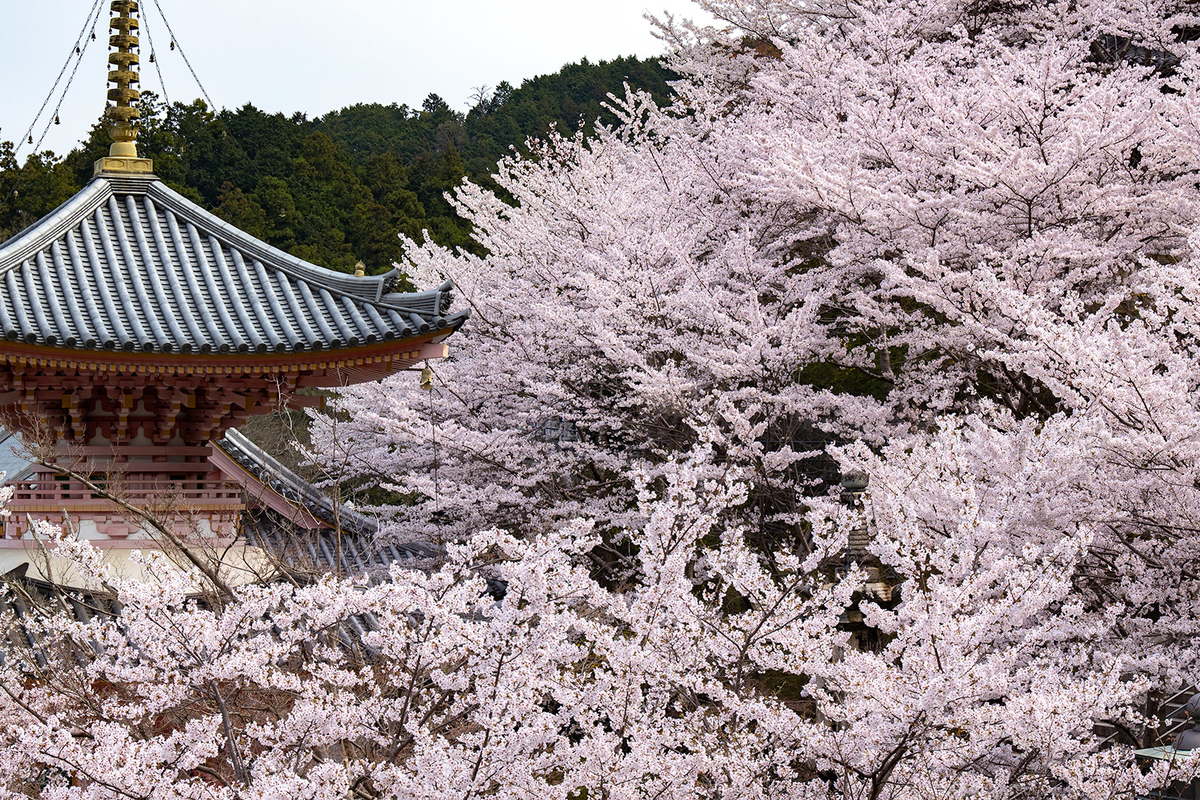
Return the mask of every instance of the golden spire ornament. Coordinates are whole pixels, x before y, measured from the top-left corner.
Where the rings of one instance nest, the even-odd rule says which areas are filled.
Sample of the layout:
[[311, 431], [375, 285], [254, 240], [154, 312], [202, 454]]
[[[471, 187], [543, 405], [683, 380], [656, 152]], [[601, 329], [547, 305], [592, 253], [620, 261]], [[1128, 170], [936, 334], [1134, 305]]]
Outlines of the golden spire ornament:
[[137, 0], [114, 0], [110, 6], [114, 16], [110, 21], [110, 45], [108, 81], [116, 86], [108, 89], [107, 98], [113, 104], [106, 106], [105, 117], [110, 125], [109, 130], [112, 140], [109, 156], [96, 161], [94, 173], [121, 173], [150, 174], [153, 170], [152, 160], [138, 157], [136, 144], [137, 136], [137, 121], [140, 117], [140, 111], [135, 105], [140, 98], [140, 92], [132, 86], [141, 82], [138, 71], [139, 59], [138, 14], [139, 8]]

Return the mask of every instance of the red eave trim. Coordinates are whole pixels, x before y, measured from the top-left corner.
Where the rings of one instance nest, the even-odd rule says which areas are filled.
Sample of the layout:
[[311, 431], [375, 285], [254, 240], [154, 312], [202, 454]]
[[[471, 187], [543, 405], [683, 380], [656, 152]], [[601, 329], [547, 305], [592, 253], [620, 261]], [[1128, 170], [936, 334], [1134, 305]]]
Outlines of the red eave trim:
[[395, 361], [413, 361], [431, 358], [444, 358], [448, 353], [448, 345], [431, 343], [432, 339], [446, 336], [448, 331], [443, 330], [405, 339], [356, 347], [297, 353], [188, 355], [64, 349], [24, 344], [0, 340], [0, 361], [20, 366], [107, 372], [176, 374], [294, 373], [367, 366]]

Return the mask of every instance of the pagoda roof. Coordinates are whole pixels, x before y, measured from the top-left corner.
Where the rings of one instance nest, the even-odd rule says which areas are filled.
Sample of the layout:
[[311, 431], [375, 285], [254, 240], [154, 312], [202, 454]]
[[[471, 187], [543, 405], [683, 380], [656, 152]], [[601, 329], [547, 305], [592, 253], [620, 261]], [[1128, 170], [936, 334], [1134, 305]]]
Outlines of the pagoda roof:
[[442, 331], [448, 335], [467, 319], [469, 311], [450, 313], [452, 283], [421, 293], [393, 293], [400, 272], [360, 278], [310, 264], [264, 243], [212, 215], [151, 176], [101, 175], [51, 214], [0, 247], [0, 337], [12, 342], [66, 349], [202, 355], [296, 353], [358, 347]]

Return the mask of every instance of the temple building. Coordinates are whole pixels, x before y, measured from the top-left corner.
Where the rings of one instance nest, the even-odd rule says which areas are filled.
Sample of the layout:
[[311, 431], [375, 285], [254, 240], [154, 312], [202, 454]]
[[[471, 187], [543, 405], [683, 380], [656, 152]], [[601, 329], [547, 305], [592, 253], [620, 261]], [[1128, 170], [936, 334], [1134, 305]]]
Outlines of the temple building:
[[153, 545], [156, 518], [180, 541], [256, 545], [279, 535], [262, 516], [318, 535], [348, 531], [361, 543], [370, 520], [326, 508], [329, 501], [233, 430], [253, 415], [320, 403], [306, 388], [331, 388], [377, 379], [448, 354], [445, 340], [467, 320], [467, 311], [451, 313], [451, 284], [423, 293], [398, 293], [399, 271], [372, 277], [339, 273], [294, 258], [225, 223], [161, 183], [137, 151], [138, 5], [134, 0], [115, 0], [113, 9], [107, 118], [114, 138], [110, 154], [96, 163], [94, 178], [82, 191], [42, 220], [0, 247], [0, 425], [20, 435], [31, 462], [9, 478], [15, 489], [0, 541], [0, 575], [30, 562], [31, 521], [44, 520], [66, 525], [119, 559], [121, 552]]

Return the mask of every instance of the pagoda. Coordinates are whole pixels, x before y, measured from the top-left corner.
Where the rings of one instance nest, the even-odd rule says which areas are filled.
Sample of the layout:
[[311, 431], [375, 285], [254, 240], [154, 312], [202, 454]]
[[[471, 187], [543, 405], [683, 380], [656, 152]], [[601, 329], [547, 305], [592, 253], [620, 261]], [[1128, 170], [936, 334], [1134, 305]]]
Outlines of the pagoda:
[[[106, 549], [145, 547], [152, 535], [136, 509], [153, 508], [182, 540], [234, 541], [254, 481], [216, 443], [250, 416], [322, 402], [302, 389], [336, 387], [377, 379], [448, 353], [444, 341], [466, 321], [468, 312], [450, 313], [452, 284], [422, 293], [397, 293], [398, 270], [379, 276], [341, 274], [297, 259], [227, 224], [164, 185], [137, 151], [138, 5], [135, 0], [112, 1], [108, 120], [113, 140], [109, 156], [98, 160], [91, 183], [54, 212], [0, 247], [0, 423], [22, 436], [36, 464], [15, 486], [0, 550], [27, 548], [31, 520], [63, 524]], [[279, 495], [261, 502], [282, 507]]]

